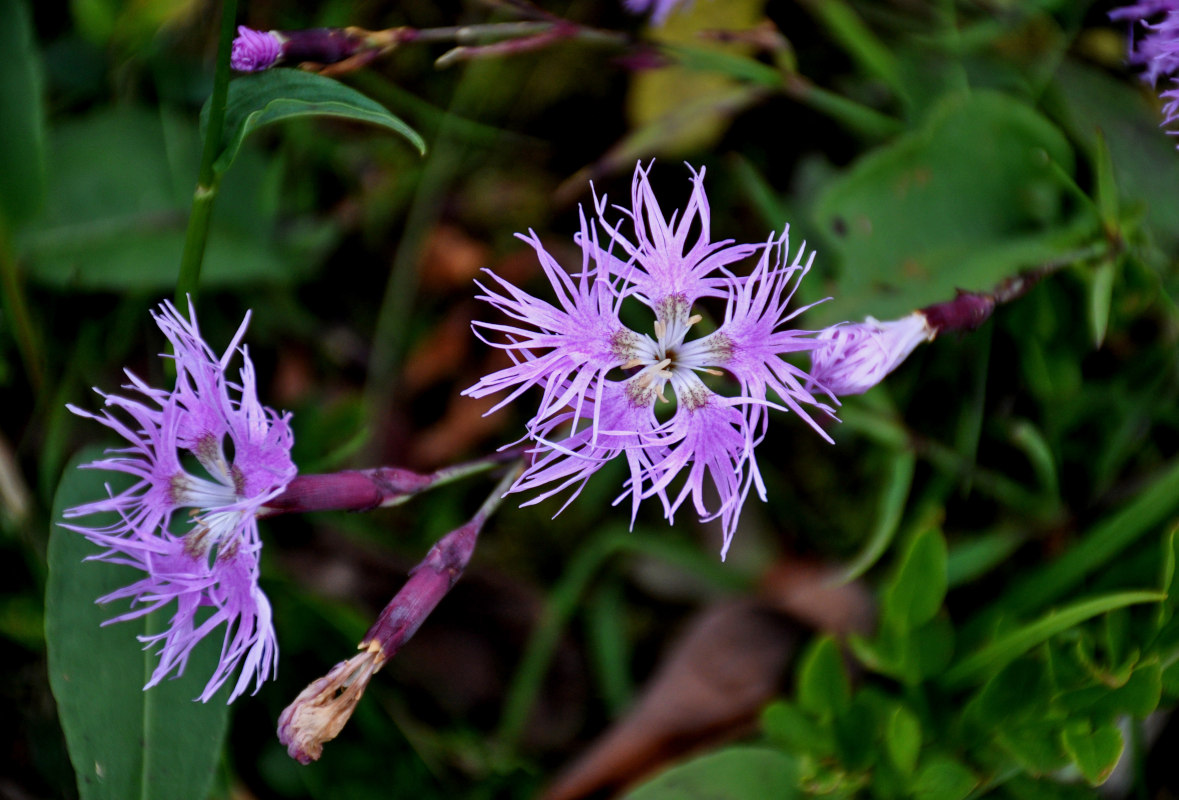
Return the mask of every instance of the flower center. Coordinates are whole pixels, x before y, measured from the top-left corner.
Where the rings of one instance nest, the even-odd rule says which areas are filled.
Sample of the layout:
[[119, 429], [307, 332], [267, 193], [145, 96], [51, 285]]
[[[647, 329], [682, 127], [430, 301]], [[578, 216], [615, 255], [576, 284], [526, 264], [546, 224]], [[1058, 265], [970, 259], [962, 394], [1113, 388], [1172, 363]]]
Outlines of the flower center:
[[701, 371], [714, 375], [723, 374], [710, 366], [711, 350], [702, 339], [685, 342], [688, 332], [704, 318], [698, 314], [690, 314], [690, 308], [682, 295], [674, 295], [659, 303], [653, 329], [655, 337], [643, 336], [635, 343], [632, 356], [622, 367], [629, 368], [641, 367], [640, 372], [631, 377], [632, 397], [655, 397], [665, 403], [671, 402], [665, 390], [669, 382], [678, 401], [688, 403], [690, 408], [700, 404], [695, 402], [703, 386], [693, 372]]

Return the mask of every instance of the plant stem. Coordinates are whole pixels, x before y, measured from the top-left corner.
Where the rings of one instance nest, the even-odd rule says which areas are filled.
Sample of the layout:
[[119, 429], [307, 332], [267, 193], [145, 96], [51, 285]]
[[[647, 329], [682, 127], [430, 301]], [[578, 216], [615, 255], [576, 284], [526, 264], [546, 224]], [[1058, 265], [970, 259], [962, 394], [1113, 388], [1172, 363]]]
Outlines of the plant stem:
[[230, 72], [229, 60], [235, 29], [237, 0], [223, 0], [221, 26], [212, 92], [199, 173], [186, 233], [175, 297], [178, 307], [185, 303], [186, 296], [196, 296], [210, 225], [213, 206], [221, 178], [213, 166], [221, 152]]

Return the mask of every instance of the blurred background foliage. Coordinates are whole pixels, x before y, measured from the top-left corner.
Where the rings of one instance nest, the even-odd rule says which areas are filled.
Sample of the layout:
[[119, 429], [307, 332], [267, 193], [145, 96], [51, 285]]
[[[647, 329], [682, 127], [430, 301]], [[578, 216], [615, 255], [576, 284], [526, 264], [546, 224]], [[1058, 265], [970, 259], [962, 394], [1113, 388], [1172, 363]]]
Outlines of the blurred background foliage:
[[[462, 581], [372, 686], [346, 730], [311, 767], [290, 760], [273, 734], [278, 713], [302, 688], [344, 657], [432, 542], [470, 516], [487, 488], [481, 483], [448, 486], [401, 507], [362, 515], [322, 514], [264, 522], [263, 586], [274, 604], [282, 660], [278, 679], [233, 706], [211, 791], [217, 798], [590, 797], [631, 790], [636, 798], [886, 797], [1175, 797], [1179, 632], [1173, 613], [1179, 488], [1178, 152], [1158, 127], [1158, 97], [1124, 66], [1126, 30], [1106, 19], [1113, 4], [1052, 0], [699, 0], [654, 30], [610, 0], [545, 0], [543, 9], [620, 36], [574, 38], [535, 52], [435, 67], [446, 45], [407, 45], [343, 80], [423, 133], [427, 156], [377, 128], [339, 120], [296, 119], [248, 137], [219, 191], [198, 307], [207, 339], [220, 348], [251, 307], [249, 342], [267, 405], [292, 410], [301, 472], [391, 464], [426, 470], [481, 455], [519, 436], [528, 408], [480, 416], [491, 405], [457, 395], [503, 360], [472, 337], [473, 281], [482, 267], [543, 293], [534, 256], [512, 234], [534, 228], [566, 265], [579, 264], [570, 236], [589, 186], [624, 199], [635, 159], [659, 158], [653, 177], [665, 211], [687, 201], [687, 162], [707, 167], [714, 235], [755, 242], [784, 225], [819, 252], [799, 300], [830, 299], [800, 320], [808, 328], [869, 315], [887, 319], [1038, 267], [1053, 273], [974, 332], [924, 345], [882, 386], [844, 403], [831, 447], [790, 417], [777, 418], [759, 452], [770, 500], [748, 503], [728, 563], [718, 563], [719, 529], [681, 517], [671, 528], [649, 507], [630, 532], [612, 502], [623, 471], [608, 467], [560, 517], [557, 502], [499, 512]], [[0, 717], [0, 797], [76, 797], [79, 791], [47, 677], [44, 591], [56, 489], [83, 446], [112, 444], [63, 407], [98, 405], [90, 386], [113, 390], [124, 366], [155, 383], [164, 379], [149, 308], [172, 293], [200, 154], [198, 115], [211, 90], [219, 7], [189, 0], [1, 1], [0, 134], [0, 386], [4, 412], [0, 435]], [[513, 19], [512, 2], [245, 2], [238, 18], [255, 28], [442, 26]], [[60, 631], [86, 644], [95, 662], [137, 652], [132, 630]], [[176, 797], [164, 783], [143, 796]], [[86, 607], [90, 626], [109, 614]]]

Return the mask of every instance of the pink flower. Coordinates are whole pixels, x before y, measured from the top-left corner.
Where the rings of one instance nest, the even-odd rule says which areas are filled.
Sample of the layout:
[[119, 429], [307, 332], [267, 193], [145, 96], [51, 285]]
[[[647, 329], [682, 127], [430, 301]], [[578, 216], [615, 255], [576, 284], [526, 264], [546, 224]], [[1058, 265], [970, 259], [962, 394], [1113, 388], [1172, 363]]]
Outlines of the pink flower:
[[[617, 502], [630, 497], [632, 523], [642, 500], [657, 497], [669, 522], [688, 497], [701, 520], [722, 519], [725, 555], [750, 488], [766, 498], [754, 451], [764, 435], [769, 410], [792, 410], [823, 435], [805, 407], [832, 412], [811, 394], [807, 372], [783, 359], [783, 354], [808, 351], [816, 345], [810, 333], [785, 327], [800, 311], [787, 309], [793, 292], [811, 264], [803, 244], [791, 261], [786, 233], [758, 245], [711, 242], [709, 206], [703, 188], [704, 171], [692, 171], [692, 191], [686, 212], [664, 217], [642, 164], [633, 175], [631, 207], [618, 209], [635, 233], [633, 241], [623, 233], [623, 224], [606, 222], [606, 198], [596, 198], [597, 221], [582, 216], [576, 240], [582, 251], [581, 271], [570, 275], [548, 253], [534, 233], [522, 238], [532, 246], [556, 295], [556, 305], [533, 296], [493, 275], [495, 290], [482, 285], [484, 299], [513, 320], [509, 324], [476, 322], [476, 334], [512, 355], [514, 365], [485, 377], [463, 393], [477, 397], [510, 389], [498, 409], [535, 385], [541, 389], [540, 406], [526, 427], [536, 458], [511, 491], [541, 491], [529, 504], [571, 488], [570, 502], [603, 463], [624, 457], [631, 473]], [[622, 303], [632, 301], [652, 314], [651, 335], [633, 330], [620, 320]], [[704, 316], [695, 307], [702, 297], [722, 302], [726, 311], [718, 327], [697, 337]], [[730, 267], [760, 251], [758, 263], [746, 277], [736, 274]], [[504, 335], [505, 341], [485, 339], [484, 330]], [[598, 240], [599, 225], [610, 238], [605, 246]]]
[[[73, 413], [98, 421], [125, 438], [129, 447], [108, 451], [109, 457], [83, 466], [128, 474], [137, 480], [121, 493], [65, 511], [67, 520], [107, 511], [117, 514], [119, 521], [102, 528], [63, 525], [106, 549], [94, 559], [133, 566], [145, 572], [143, 579], [99, 599], [100, 604], [129, 597], [131, 609], [108, 622], [134, 619], [176, 602], [169, 629], [141, 640], [159, 653], [159, 661], [145, 689], [155, 685], [171, 673], [181, 674], [196, 643], [225, 624], [221, 658], [200, 699], [207, 702], [238, 667], [242, 669], [228, 700], [236, 699], [254, 678], [256, 690], [275, 669], [277, 652], [270, 604], [258, 585], [260, 541], [255, 515], [266, 502], [280, 493], [297, 473], [288, 453], [293, 442], [288, 414], [281, 415], [258, 403], [253, 366], [244, 345], [238, 383], [229, 378], [226, 371], [248, 323], [248, 314], [223, 356], [218, 357], [202, 339], [191, 301], [187, 320], [167, 301], [153, 317], [175, 352], [176, 384], [171, 392], [150, 387], [128, 371], [128, 389], [140, 394], [139, 400], [98, 392], [121, 416], [106, 410], [94, 414], [69, 405]], [[192, 509], [174, 523], [174, 511]]]

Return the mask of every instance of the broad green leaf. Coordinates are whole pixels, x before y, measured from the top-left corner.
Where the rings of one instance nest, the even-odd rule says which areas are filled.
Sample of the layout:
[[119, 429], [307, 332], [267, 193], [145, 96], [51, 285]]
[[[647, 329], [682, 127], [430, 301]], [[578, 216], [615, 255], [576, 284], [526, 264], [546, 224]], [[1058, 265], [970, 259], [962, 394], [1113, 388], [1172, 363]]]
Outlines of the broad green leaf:
[[943, 756], [938, 756], [930, 760], [921, 767], [914, 788], [913, 796], [925, 800], [961, 800], [967, 796], [977, 784], [978, 780], [969, 769], [956, 760]]
[[844, 669], [843, 661], [838, 644], [832, 636], [824, 636], [813, 642], [802, 658], [798, 670], [797, 701], [802, 708], [821, 717], [828, 717], [838, 715], [847, 709], [851, 695], [850, 685]]
[[32, 26], [28, 8], [24, 0], [0, 0], [0, 50], [4, 55], [4, 63], [0, 70], [0, 118], [3, 122], [3, 132], [0, 136], [0, 214], [11, 223], [23, 222], [37, 211], [44, 199], [45, 181], [44, 111], [41, 94], [40, 58], [34, 47]]
[[958, 687], [976, 679], [985, 672], [1000, 669], [1010, 661], [1053, 636], [1106, 612], [1131, 605], [1162, 601], [1166, 596], [1156, 592], [1129, 591], [1108, 594], [1074, 603], [1048, 613], [1039, 619], [1003, 635], [956, 663], [944, 676], [943, 683], [949, 687]]
[[1051, 163], [1072, 172], [1073, 154], [1066, 139], [1045, 117], [1009, 96], [981, 90], [966, 96], [948, 96], [930, 115], [923, 127], [869, 153], [854, 164], [845, 176], [830, 183], [814, 208], [815, 221], [827, 235], [840, 264], [833, 301], [810, 312], [822, 323], [863, 317], [894, 318], [923, 306], [953, 298], [957, 289], [985, 291], [1020, 269], [1054, 259], [1100, 234], [1091, 216], [1073, 228], [1059, 226], [1063, 195]]
[[792, 757], [779, 751], [755, 747], [742, 746], [729, 748], [694, 759], [669, 769], [625, 796], [629, 800], [762, 800], [767, 797], [785, 800], [804, 797], [797, 787], [798, 777], [798, 765]]
[[[229, 85], [224, 134], [224, 148], [213, 167], [218, 174], [225, 172], [235, 160], [245, 138], [255, 130], [272, 123], [303, 117], [331, 117], [377, 125], [402, 135], [421, 153], [425, 154], [426, 146], [421, 136], [407, 124], [380, 104], [348, 86], [330, 78], [300, 70], [277, 69], [238, 78]], [[202, 123], [207, 113], [207, 107], [202, 113]]]
[[[50, 135], [50, 190], [43, 213], [20, 229], [15, 241], [31, 280], [52, 287], [108, 291], [170, 292], [175, 286], [193, 185], [199, 164], [199, 141], [190, 127], [162, 125], [160, 115], [144, 108], [128, 107], [101, 111], [56, 125]], [[279, 237], [278, 200], [265, 191], [267, 165], [257, 151], [242, 152], [236, 170], [223, 181], [211, 228], [201, 284], [211, 287], [249, 283], [286, 283], [296, 280], [335, 234], [331, 227], [306, 220], [285, 220]]]
[[[67, 467], [55, 498], [48, 550], [49, 573], [46, 594], [46, 630], [50, 680], [82, 800], [152, 800], [202, 800], [208, 793], [227, 728], [227, 686], [206, 704], [196, 702], [218, 660], [221, 642], [216, 633], [197, 647], [182, 676], [146, 691], [142, 689], [157, 661], [134, 637], [160, 631], [167, 625], [170, 609], [163, 609], [144, 619], [100, 626], [121, 610], [115, 606], [99, 607], [94, 599], [134, 581], [142, 575], [131, 567], [82, 560], [100, 551], [81, 535], [58, 526], [63, 509], [103, 497], [107, 481], [118, 491], [118, 480], [110, 472], [78, 469], [78, 465], [95, 459], [101, 452], [95, 447], [76, 456]], [[103, 524], [101, 515], [80, 520], [88, 525]]]
[[1088, 720], [1081, 720], [1069, 724], [1062, 732], [1062, 743], [1065, 750], [1091, 785], [1099, 785], [1105, 782], [1120, 758], [1123, 750], [1124, 744], [1120, 730], [1114, 725], [1103, 725], [1093, 729]]
[[888, 720], [885, 739], [886, 749], [893, 764], [904, 776], [912, 776], [916, 767], [922, 744], [922, 730], [920, 721], [914, 713], [904, 706], [898, 706]]
[[947, 588], [946, 562], [947, 558], [946, 544], [941, 532], [935, 529], [928, 529], [915, 536], [906, 548], [896, 572], [884, 588], [882, 617], [885, 625], [903, 631], [917, 627], [933, 618], [941, 607]]

